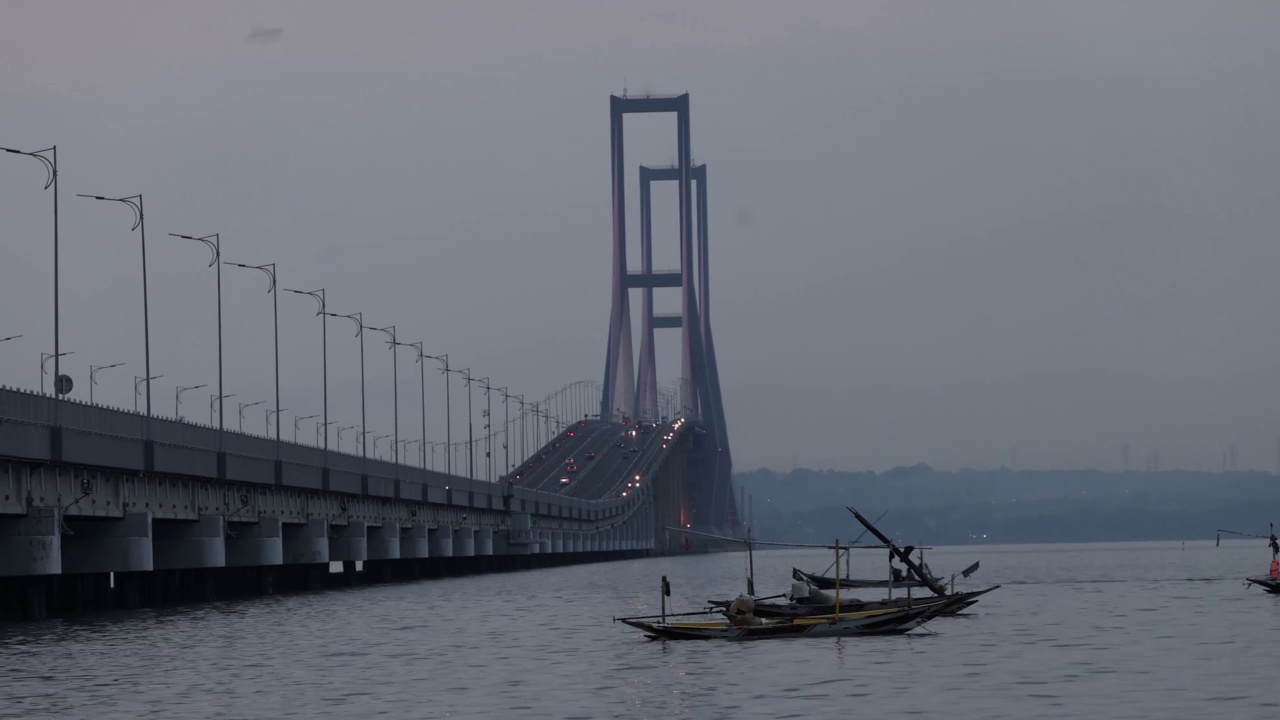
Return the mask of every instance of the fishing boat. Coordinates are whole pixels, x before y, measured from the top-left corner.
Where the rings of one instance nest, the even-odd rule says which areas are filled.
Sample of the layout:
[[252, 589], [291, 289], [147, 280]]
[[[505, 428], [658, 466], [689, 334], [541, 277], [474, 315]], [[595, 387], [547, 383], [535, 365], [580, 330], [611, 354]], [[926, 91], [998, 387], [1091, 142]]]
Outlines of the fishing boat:
[[767, 619], [752, 616], [737, 616], [708, 621], [659, 621], [637, 618], [619, 618], [620, 622], [643, 631], [648, 639], [691, 640], [754, 640], [790, 637], [845, 637], [859, 635], [903, 634], [920, 626], [936, 615], [939, 605], [917, 606], [917, 607], [842, 613], [809, 617]]
[[[833, 546], [784, 543], [760, 543], [752, 538], [729, 538], [702, 533], [684, 528], [668, 529], [719, 539], [745, 543], [748, 553], [747, 591], [726, 606], [695, 612], [674, 614], [669, 617], [685, 617], [718, 613], [723, 617], [712, 620], [669, 620], [665, 599], [670, 595], [670, 584], [664, 575], [661, 587], [661, 615], [614, 618], [614, 621], [642, 630], [648, 639], [699, 639], [748, 640], [806, 636], [817, 637], [840, 637], [869, 634], [902, 634], [916, 628], [937, 615], [949, 603], [943, 602], [851, 611], [841, 605], [840, 590], [837, 584], [830, 613], [801, 617], [784, 617], [764, 618], [755, 614], [753, 549], [756, 544], [792, 547], [819, 547], [835, 550], [837, 561], [845, 548], [838, 540]], [[836, 573], [838, 578], [839, 566], [836, 562]]]
[[1268, 593], [1275, 595], [1280, 594], [1280, 547], [1280, 543], [1274, 531], [1274, 524], [1271, 524], [1269, 537], [1256, 534], [1229, 530], [1217, 529], [1218, 537], [1215, 544], [1220, 546], [1220, 537], [1221, 533], [1264, 539], [1268, 540], [1268, 545], [1272, 552], [1272, 558], [1268, 575], [1262, 576], [1253, 576], [1245, 578], [1246, 585], [1256, 585]]

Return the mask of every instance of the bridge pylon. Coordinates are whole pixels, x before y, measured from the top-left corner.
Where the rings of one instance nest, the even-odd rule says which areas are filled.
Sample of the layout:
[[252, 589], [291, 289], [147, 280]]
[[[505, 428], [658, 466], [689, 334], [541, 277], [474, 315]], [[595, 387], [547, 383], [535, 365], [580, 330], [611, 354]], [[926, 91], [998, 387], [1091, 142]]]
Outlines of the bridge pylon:
[[[706, 165], [692, 164], [689, 94], [673, 96], [610, 97], [613, 228], [613, 277], [611, 315], [600, 410], [602, 418], [658, 420], [658, 396], [654, 334], [655, 328], [680, 328], [681, 336], [680, 414], [696, 421], [710, 436], [701, 443], [689, 495], [690, 512], [700, 526], [727, 531], [736, 517], [731, 486], [732, 464], [710, 323], [709, 302], [709, 262]], [[640, 166], [641, 270], [627, 270], [624, 116], [631, 113], [675, 113], [677, 122], [677, 164], [664, 168]], [[656, 271], [652, 266], [651, 182], [672, 180], [678, 184], [681, 265], [677, 271]], [[638, 377], [632, 344], [630, 290], [642, 290], [642, 325]], [[656, 315], [653, 310], [654, 288], [680, 288], [680, 314]]]

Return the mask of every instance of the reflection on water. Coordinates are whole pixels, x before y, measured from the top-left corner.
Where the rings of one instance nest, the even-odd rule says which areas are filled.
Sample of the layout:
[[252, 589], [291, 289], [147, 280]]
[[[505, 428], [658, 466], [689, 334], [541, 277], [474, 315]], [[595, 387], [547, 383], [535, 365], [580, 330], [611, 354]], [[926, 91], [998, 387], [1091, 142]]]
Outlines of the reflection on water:
[[[132, 611], [0, 628], [0, 718], [409, 718], [442, 717], [555, 718], [929, 716], [1012, 718], [1053, 717], [1257, 717], [1274, 714], [1280, 700], [1272, 690], [1278, 662], [1268, 648], [1280, 635], [1280, 601], [1241, 584], [1243, 575], [1263, 573], [1269, 557], [1264, 542], [1168, 543], [952, 548], [931, 551], [930, 566], [948, 574], [981, 559], [981, 570], [964, 587], [1003, 584], [965, 616], [933, 622], [922, 632], [904, 637], [781, 640], [755, 643], [654, 642], [609, 619], [616, 615], [657, 613], [659, 576], [670, 577], [675, 611], [695, 609], [707, 598], [728, 597], [744, 589], [742, 556], [727, 555], [666, 558], [335, 591], [150, 611]], [[831, 562], [821, 551], [776, 551], [756, 554], [757, 587], [762, 595], [787, 589], [792, 565], [819, 571]], [[854, 575], [881, 574], [885, 557], [855, 556]]]

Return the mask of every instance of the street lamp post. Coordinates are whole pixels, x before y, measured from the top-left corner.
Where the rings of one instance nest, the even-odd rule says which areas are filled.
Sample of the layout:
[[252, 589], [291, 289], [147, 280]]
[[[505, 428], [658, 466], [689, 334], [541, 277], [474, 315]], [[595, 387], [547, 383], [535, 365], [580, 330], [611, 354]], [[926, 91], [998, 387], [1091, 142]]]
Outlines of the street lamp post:
[[[169, 233], [170, 236], [202, 243], [210, 250], [212, 256], [208, 266], [215, 268], [217, 316], [218, 387], [217, 394], [219, 398], [223, 397], [224, 390], [223, 381], [223, 344], [222, 321], [220, 243], [220, 235], [216, 233], [200, 237], [179, 234]], [[220, 399], [218, 412], [219, 418], [219, 444], [218, 451], [220, 461], [222, 457], [224, 434], [223, 419], [224, 415]]]
[[[328, 451], [328, 438], [327, 425], [330, 424], [328, 420], [327, 385], [327, 312], [324, 287], [313, 291], [304, 291], [284, 289], [288, 292], [310, 296], [317, 301], [319, 305], [317, 315], [322, 318], [322, 365], [323, 401], [322, 418], [326, 425], [326, 431], [324, 437], [324, 449]], [[326, 461], [327, 466], [327, 454]]]
[[44, 377], [47, 373], [47, 363], [50, 359], [55, 361], [55, 397], [59, 395], [57, 389], [56, 380], [58, 376], [58, 357], [75, 354], [73, 350], [65, 353], [41, 353], [40, 361], [41, 381], [41, 394], [44, 395]]
[[399, 464], [398, 412], [398, 364], [396, 348], [397, 342], [395, 332], [395, 325], [384, 328], [366, 328], [382, 332], [387, 335], [389, 339], [388, 346], [392, 353], [393, 363], [393, 428], [392, 461]]
[[536, 449], [541, 447], [538, 419], [539, 415], [539, 401], [531, 401], [529, 404], [532, 408], [529, 413], [534, 417], [533, 424], [533, 433], [532, 433], [534, 444]]
[[205, 388], [208, 384], [202, 384], [200, 385], [187, 387], [177, 386], [175, 390], [175, 419], [180, 421], [182, 418], [179, 412], [181, 399], [182, 394], [188, 390]]
[[[49, 148], [29, 152], [5, 147], [0, 149], [12, 154], [28, 156], [40, 162], [46, 171], [47, 175], [44, 189], [53, 188], [53, 262], [54, 316], [54, 369], [55, 379], [61, 375], [59, 358], [62, 354], [60, 348], [60, 311], [59, 236], [59, 204], [57, 154], [57, 149], [55, 145]], [[60, 427], [60, 398], [55, 391], [53, 422], [57, 439], [59, 457], [61, 452]], [[5, 338], [0, 341], [14, 339], [21, 335]]]
[[319, 445], [321, 432], [323, 430], [324, 434], [327, 436], [329, 424], [334, 424], [333, 420], [328, 422], [316, 422], [316, 445]]
[[263, 400], [250, 403], [239, 403], [239, 432], [243, 433], [243, 427], [244, 411], [249, 408], [259, 405], [265, 404], [267, 400]]
[[504, 473], [508, 473], [511, 471], [510, 456], [510, 437], [509, 439], [511, 421], [509, 415], [509, 401], [512, 396], [508, 394], [506, 386], [497, 389], [503, 397], [504, 413], [503, 439], [504, 459]]
[[295, 431], [294, 438], [294, 443], [298, 444], [298, 437], [299, 427], [301, 422], [309, 419], [313, 419], [321, 416], [318, 414], [314, 414], [312, 415], [299, 417], [295, 417], [294, 426]]
[[346, 430], [355, 429], [359, 427], [358, 425], [350, 425], [352, 426], [339, 427], [337, 430], [337, 449], [340, 453], [341, 447], [342, 432]]
[[[274, 349], [275, 389], [275, 414], [281, 413], [280, 402], [279, 361], [278, 310], [278, 293], [276, 293], [276, 263], [268, 263], [260, 265], [249, 265], [232, 262], [225, 262], [225, 264], [237, 267], [262, 271], [269, 279], [268, 294], [272, 295], [273, 303]], [[280, 424], [276, 423], [276, 440], [278, 445], [280, 439]]]
[[420, 367], [421, 418], [421, 427], [420, 450], [422, 465], [425, 470], [426, 467], [426, 442], [425, 438], [426, 434], [425, 423], [426, 414], [425, 403], [425, 365], [424, 358], [429, 357], [424, 354], [422, 342], [408, 343], [403, 343], [393, 342], [393, 345], [409, 347], [417, 351], [417, 357], [416, 361]]
[[272, 416], [277, 416], [276, 429], [277, 427], [277, 445], [280, 441], [279, 437], [280, 431], [280, 425], [278, 415], [282, 412], [288, 410], [288, 408], [282, 408], [277, 410], [269, 408], [265, 410], [265, 429], [269, 434]]
[[[210, 406], [210, 420], [209, 424], [212, 428], [215, 403], [218, 407], [218, 413], [221, 417], [222, 411], [222, 401], [228, 398], [235, 397], [235, 394], [220, 395], [211, 395]], [[220, 428], [221, 426], [221, 418], [220, 420]]]
[[[442, 374], [445, 378], [446, 384], [446, 447], [451, 444], [451, 419], [450, 392], [448, 354], [443, 354], [440, 356], [423, 356], [442, 362]], [[446, 450], [445, 456], [446, 470], [446, 474], [452, 474], [452, 465], [448, 451]]]
[[378, 442], [383, 439], [391, 438], [394, 436], [389, 434], [388, 435], [374, 436], [373, 447], [376, 460], [378, 458], [377, 454]]
[[[357, 336], [360, 340], [361, 393], [361, 427], [367, 427], [365, 388], [364, 343], [362, 313], [355, 313], [347, 315], [328, 313], [327, 310], [324, 314], [330, 316], [346, 318], [353, 321], [357, 327]], [[367, 458], [367, 454], [362, 443], [361, 447], [362, 453], [362, 458]]]
[[94, 405], [93, 389], [96, 384], [96, 374], [102, 370], [114, 368], [123, 366], [126, 363], [117, 363], [112, 365], [102, 366], [96, 366], [90, 365], [90, 404]]
[[140, 387], [145, 382], [149, 388], [150, 381], [162, 378], [164, 375], [157, 375], [148, 377], [136, 376], [134, 377], [135, 383], [135, 413], [139, 412], [138, 405], [138, 399], [142, 394]]
[[492, 443], [493, 432], [492, 425], [493, 420], [491, 410], [491, 394], [490, 377], [479, 378], [477, 382], [481, 383], [486, 399], [486, 409], [484, 410], [486, 437], [486, 481], [493, 482]]
[[471, 390], [472, 378], [469, 373], [469, 368], [455, 371], [464, 376], [468, 393], [468, 439], [467, 444], [468, 466], [468, 477], [475, 480], [474, 469], [473, 422], [472, 417], [472, 394]]
[[143, 198], [141, 194], [117, 198], [110, 198], [102, 196], [81, 194], [77, 196], [96, 200], [117, 202], [126, 205], [134, 212], [135, 220], [131, 230], [140, 230], [142, 270], [144, 329], [144, 375], [146, 386], [146, 437], [148, 444], [151, 440], [150, 419], [152, 414], [151, 399], [151, 380], [155, 378], [150, 373], [149, 331], [149, 308], [147, 284], [147, 272], [145, 234], [145, 218], [143, 208]]
[[526, 447], [526, 405], [523, 394], [514, 396], [517, 400], [520, 410], [521, 437], [520, 456], [522, 462], [528, 457]]

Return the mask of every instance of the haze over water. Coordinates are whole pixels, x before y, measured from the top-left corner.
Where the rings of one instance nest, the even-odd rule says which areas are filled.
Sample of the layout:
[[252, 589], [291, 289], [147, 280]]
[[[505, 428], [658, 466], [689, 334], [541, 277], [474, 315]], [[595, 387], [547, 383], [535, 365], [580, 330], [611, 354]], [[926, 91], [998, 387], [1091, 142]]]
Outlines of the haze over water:
[[[745, 555], [673, 557], [375, 587], [12, 626], [0, 629], [0, 718], [513, 718], [734, 718], [947, 716], [957, 718], [1041, 718], [1262, 717], [1280, 706], [1272, 688], [1280, 665], [1266, 649], [1280, 636], [1280, 601], [1240, 585], [1242, 576], [1263, 573], [1268, 556], [1263, 541], [1225, 541], [1219, 549], [1210, 542], [968, 547], [936, 549], [925, 558], [936, 571], [951, 573], [979, 559], [982, 567], [963, 587], [1004, 586], [984, 598], [968, 616], [935, 621], [909, 637], [743, 643], [653, 642], [609, 619], [615, 615], [657, 612], [659, 576], [670, 577], [676, 610], [695, 609], [700, 601], [742, 591]], [[785, 590], [791, 566], [822, 571], [830, 562], [820, 551], [781, 551], [756, 554], [757, 587], [761, 595]], [[854, 556], [856, 576], [882, 572], [885, 559], [877, 552]]]

